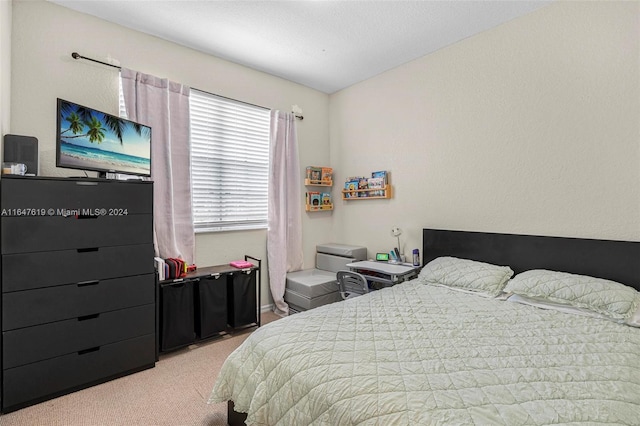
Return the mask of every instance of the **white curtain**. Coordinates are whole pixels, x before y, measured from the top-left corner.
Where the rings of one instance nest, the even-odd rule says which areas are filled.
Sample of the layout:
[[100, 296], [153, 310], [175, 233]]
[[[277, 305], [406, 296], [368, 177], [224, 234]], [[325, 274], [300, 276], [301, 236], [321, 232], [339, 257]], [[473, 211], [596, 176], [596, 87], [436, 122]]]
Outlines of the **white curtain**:
[[154, 239], [156, 250], [156, 255], [163, 258], [178, 257], [190, 264], [194, 262], [195, 242], [191, 197], [189, 88], [181, 84], [122, 68], [121, 74], [125, 105], [129, 119], [152, 127], [151, 174], [154, 185]]
[[288, 315], [288, 306], [284, 300], [286, 272], [303, 269], [302, 231], [301, 220], [302, 203], [300, 191], [300, 173], [295, 118], [293, 114], [272, 110], [271, 115], [269, 194], [268, 219], [267, 250], [269, 278], [271, 293], [275, 304], [274, 311], [279, 315]]

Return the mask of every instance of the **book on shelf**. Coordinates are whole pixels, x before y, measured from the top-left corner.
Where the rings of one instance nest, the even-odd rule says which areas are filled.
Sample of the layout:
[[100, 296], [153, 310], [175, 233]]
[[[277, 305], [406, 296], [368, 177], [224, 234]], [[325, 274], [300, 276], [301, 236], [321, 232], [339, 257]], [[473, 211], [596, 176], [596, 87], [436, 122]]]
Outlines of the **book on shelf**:
[[384, 183], [383, 188], [388, 182], [388, 177], [387, 171], [374, 171], [376, 172], [372, 172], [371, 177], [374, 178], [382, 178]]
[[321, 205], [321, 196], [320, 192], [314, 191], [310, 191], [312, 192], [307, 192], [307, 204], [313, 207], [320, 207]]
[[350, 178], [350, 180], [347, 180], [345, 183], [344, 189], [351, 192], [348, 192], [344, 193], [344, 198], [354, 198], [358, 196], [357, 189], [358, 191], [359, 178]]
[[311, 166], [307, 166], [306, 169], [306, 179], [310, 180], [311, 181], [320, 181], [322, 176], [322, 169], [321, 167]]
[[[369, 189], [368, 184], [368, 178], [362, 177], [361, 177], [358, 182], [358, 189], [363, 190]], [[360, 197], [367, 197], [370, 195], [368, 191], [363, 191], [365, 192], [359, 192], [358, 195]]]
[[321, 170], [321, 180], [324, 182], [329, 183], [332, 181], [333, 173], [333, 169], [330, 167], [322, 167]]
[[321, 193], [321, 205], [324, 206], [329, 206], [332, 204], [332, 200], [331, 193], [330, 193], [325, 192]]
[[369, 191], [369, 196], [384, 196], [384, 192], [385, 184], [384, 178], [380, 177], [371, 177], [373, 178], [368, 178], [368, 185], [369, 189], [374, 189], [374, 191]]

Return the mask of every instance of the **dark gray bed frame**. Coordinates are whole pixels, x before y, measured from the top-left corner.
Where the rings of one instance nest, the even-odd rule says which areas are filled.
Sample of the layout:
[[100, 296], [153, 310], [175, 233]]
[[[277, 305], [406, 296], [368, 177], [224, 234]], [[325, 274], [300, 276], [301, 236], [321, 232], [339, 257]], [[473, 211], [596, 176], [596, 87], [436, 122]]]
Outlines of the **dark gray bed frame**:
[[[432, 229], [425, 229], [423, 231], [423, 265], [438, 257], [450, 256], [480, 261], [510, 267], [516, 274], [531, 269], [545, 269], [592, 276], [615, 281], [640, 290], [640, 242], [526, 235]], [[234, 411], [234, 402], [228, 401], [228, 422], [230, 426], [243, 425], [248, 415]]]
[[616, 281], [640, 290], [640, 242], [526, 235], [429, 229], [423, 229], [423, 265], [440, 256], [450, 256], [480, 261], [510, 267], [516, 274], [531, 269], [545, 269], [592, 276]]

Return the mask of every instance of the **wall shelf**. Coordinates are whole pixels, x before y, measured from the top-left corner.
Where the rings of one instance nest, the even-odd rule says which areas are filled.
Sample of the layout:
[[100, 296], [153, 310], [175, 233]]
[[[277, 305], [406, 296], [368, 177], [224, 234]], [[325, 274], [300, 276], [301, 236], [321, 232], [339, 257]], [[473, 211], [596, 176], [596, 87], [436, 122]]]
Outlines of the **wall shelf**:
[[333, 210], [333, 204], [314, 206], [307, 204], [306, 205], [305, 210], [309, 212], [322, 211], [328, 211]]
[[320, 187], [313, 190], [308, 190], [305, 195], [305, 211], [310, 212], [330, 211], [333, 210], [333, 204], [330, 189], [333, 185], [332, 177], [333, 175], [333, 169], [329, 167], [308, 166], [306, 170], [307, 172], [307, 176], [305, 180], [305, 186], [313, 188], [316, 187]]
[[308, 186], [325, 186], [329, 187], [333, 186], [333, 184], [332, 180], [317, 180], [305, 179], [305, 185]]
[[383, 187], [385, 188], [380, 188], [360, 189], [356, 190], [342, 189], [342, 199], [347, 201], [354, 200], [361, 200], [384, 199], [390, 199], [392, 196], [392, 189], [391, 185], [388, 184]]

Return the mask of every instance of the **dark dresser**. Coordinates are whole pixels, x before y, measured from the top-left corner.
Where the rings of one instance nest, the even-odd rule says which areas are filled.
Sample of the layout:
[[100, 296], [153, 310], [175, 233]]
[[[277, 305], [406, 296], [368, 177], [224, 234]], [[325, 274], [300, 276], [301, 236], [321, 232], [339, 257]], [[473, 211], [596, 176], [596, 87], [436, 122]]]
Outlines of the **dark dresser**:
[[1, 205], [0, 228], [1, 252], [1, 317], [2, 337], [0, 341], [2, 382], [0, 397], [2, 412], [7, 412], [154, 366], [156, 358], [156, 290], [153, 257], [153, 183], [141, 181], [121, 181], [86, 178], [4, 177], [0, 179]]

